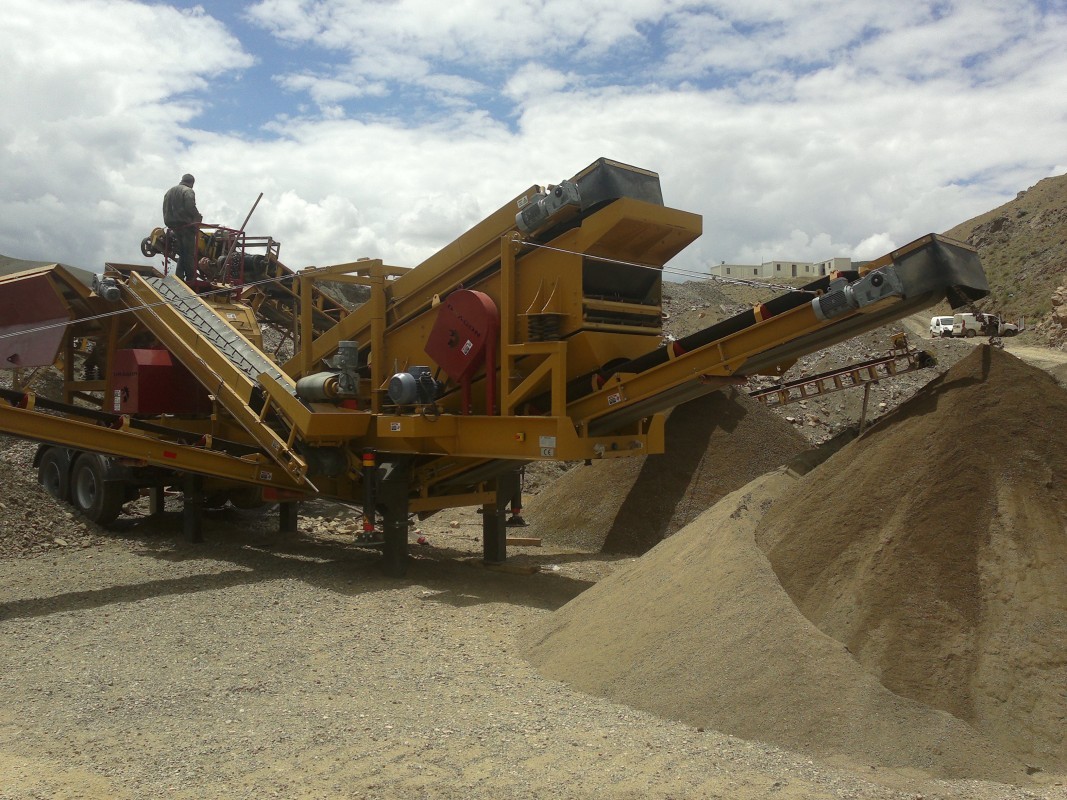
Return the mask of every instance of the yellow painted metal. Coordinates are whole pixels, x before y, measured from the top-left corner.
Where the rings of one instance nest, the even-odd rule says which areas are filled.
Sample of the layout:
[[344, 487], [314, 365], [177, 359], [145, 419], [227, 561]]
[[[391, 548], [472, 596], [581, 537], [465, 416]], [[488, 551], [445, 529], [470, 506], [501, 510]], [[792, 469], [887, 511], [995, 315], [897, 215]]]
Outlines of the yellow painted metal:
[[160, 440], [129, 428], [115, 429], [34, 410], [31, 394], [26, 408], [17, 408], [0, 402], [0, 429], [14, 431], [26, 438], [78, 449], [104, 453], [118, 457], [141, 460], [150, 465], [207, 475], [239, 482], [292, 490], [301, 489], [301, 484], [292, 480], [265, 457], [257, 455], [241, 458], [206, 449], [180, 445]]
[[274, 407], [288, 420], [301, 440], [313, 443], [350, 441], [365, 436], [370, 428], [374, 417], [369, 411], [350, 410], [324, 403], [306, 404], [295, 397], [270, 374], [262, 374], [259, 381]]
[[[245, 481], [251, 465], [275, 473], [271, 480], [291, 488], [304, 485], [311, 461], [329, 475], [312, 476], [322, 493], [351, 502], [362, 502], [362, 448], [410, 458], [412, 511], [495, 502], [495, 477], [519, 464], [537, 460], [584, 460], [663, 452], [664, 409], [706, 391], [743, 380], [747, 363], [766, 353], [756, 368], [764, 370], [836, 340], [835, 326], [859, 314], [882, 311], [894, 298], [822, 322], [806, 302], [773, 316], [758, 308], [750, 325], [688, 352], [668, 348], [660, 364], [602, 378], [613, 366], [650, 354], [661, 346], [661, 273], [663, 265], [702, 233], [700, 216], [631, 198], [617, 199], [582, 216], [574, 207], [564, 211], [570, 226], [557, 225], [538, 239], [526, 239], [516, 230], [515, 213], [539, 191], [533, 186], [411, 271], [365, 259], [287, 274], [285, 300], [271, 311], [291, 331], [297, 351], [279, 375], [249, 376], [236, 367], [172, 308], [145, 308], [161, 299], [134, 269], [117, 269], [137, 302], [137, 323], [94, 322], [105, 362], [147, 330], [216, 395], [212, 416], [180, 422], [186, 429], [260, 448], [259, 455], [244, 460], [194, 447], [180, 466], [166, 461], [160, 465]], [[443, 298], [459, 287], [485, 292], [501, 312], [497, 360], [475, 376], [471, 390], [474, 414], [459, 414], [462, 391], [451, 382], [435, 405], [397, 410], [386, 397], [391, 375], [417, 365], [438, 369], [424, 350]], [[360, 343], [358, 410], [295, 397], [294, 378], [325, 369], [341, 341]], [[128, 430], [115, 431], [68, 420], [38, 421], [39, 436], [137, 459], [158, 441]], [[324, 327], [321, 279], [368, 286], [370, 300], [329, 327]], [[65, 384], [68, 399], [110, 389], [106, 381], [75, 381], [68, 343]], [[921, 240], [868, 266], [884, 266], [925, 243]], [[84, 314], [96, 298], [70, 295]], [[0, 419], [0, 430], [14, 423], [13, 411]], [[485, 408], [486, 397], [495, 395], [499, 408]], [[250, 291], [248, 296], [262, 308], [266, 300]], [[339, 455], [347, 470], [325, 460]], [[497, 392], [485, 391], [491, 379]]]
[[[138, 318], [219, 401], [247, 432], [291, 478], [297, 481], [304, 479], [307, 473], [307, 463], [265, 422], [268, 403], [258, 413], [250, 405], [256, 384], [197, 330], [149, 284], [136, 275], [131, 275], [127, 285], [132, 295], [140, 300], [142, 305], [131, 307]], [[234, 336], [240, 337], [240, 333], [232, 328]], [[205, 304], [204, 308], [211, 314], [210, 307]]]
[[578, 460], [619, 457], [650, 451], [651, 446], [646, 433], [629, 433], [609, 436], [580, 437], [569, 418], [441, 415], [435, 419], [417, 415], [394, 415], [382, 414], [375, 417], [375, 426], [365, 441], [386, 452], [433, 455], [460, 455], [475, 461], [479, 459], [548, 460]]
[[[565, 412], [568, 343], [564, 341], [555, 341], [518, 345], [508, 345], [501, 362], [509, 364], [508, 379], [521, 377], [521, 381], [513, 388], [505, 388], [501, 405], [503, 416], [512, 416], [522, 404], [538, 393], [550, 393], [551, 405], [549, 412], [553, 417], [563, 417]], [[513, 367], [517, 358], [524, 359], [523, 367], [524, 373], [520, 373]], [[540, 363], [535, 365], [538, 356], [544, 356]]]
[[370, 300], [350, 314], [339, 324], [322, 335], [309, 342], [309, 353], [299, 352], [281, 367], [285, 373], [295, 379], [316, 370], [322, 359], [335, 353], [341, 341], [357, 340], [362, 344], [369, 342], [373, 353], [380, 353], [379, 343], [384, 340], [384, 320], [388, 300], [386, 292], [394, 277], [406, 275], [412, 270], [384, 265], [381, 260], [365, 260], [324, 268], [318, 271], [302, 271], [298, 274], [309, 280], [327, 276], [332, 280], [368, 285], [371, 291]]
[[205, 301], [218, 315], [239, 332], [258, 349], [263, 350], [263, 340], [261, 330], [253, 309], [248, 304], [235, 302], [226, 294], [214, 294], [206, 297]]

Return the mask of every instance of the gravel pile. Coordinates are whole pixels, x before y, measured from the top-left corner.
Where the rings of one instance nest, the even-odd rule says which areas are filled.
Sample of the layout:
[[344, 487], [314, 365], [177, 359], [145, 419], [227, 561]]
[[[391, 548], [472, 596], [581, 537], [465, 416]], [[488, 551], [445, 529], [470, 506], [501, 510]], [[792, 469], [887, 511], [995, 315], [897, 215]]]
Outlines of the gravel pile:
[[37, 556], [64, 548], [84, 548], [99, 542], [104, 531], [74, 511], [70, 505], [57, 502], [38, 485], [36, 471], [31, 463], [37, 444], [4, 436], [0, 440], [0, 479], [3, 483], [3, 490], [0, 494], [0, 558], [25, 557]]
[[854, 763], [919, 769], [941, 775], [1026, 782], [1030, 775], [1067, 769], [1067, 699], [1062, 692], [1067, 674], [1067, 492], [1066, 392], [1046, 374], [995, 348], [980, 347], [873, 429], [798, 480], [783, 471], [758, 479], [724, 500], [632, 564], [614, 573], [529, 630], [529, 657], [543, 674], [593, 694], [687, 723], [777, 744], [824, 758], [842, 755]]
[[[779, 579], [802, 613], [828, 635], [845, 644], [857, 660], [891, 691], [950, 713], [997, 741], [1000, 747], [1046, 769], [1067, 769], [1067, 490], [1067, 392], [1043, 372], [998, 349], [983, 345], [862, 437], [808, 475], [766, 514], [757, 535]], [[826, 487], [845, 489], [830, 497]], [[820, 522], [811, 525], [813, 509]]]
[[643, 553], [696, 518], [725, 495], [785, 463], [809, 445], [792, 426], [744, 393], [728, 390], [713, 393], [672, 410], [665, 427], [665, 454], [601, 460], [572, 468], [562, 480], [555, 481], [525, 504], [532, 534], [541, 536], [548, 542], [587, 550], [634, 554]]

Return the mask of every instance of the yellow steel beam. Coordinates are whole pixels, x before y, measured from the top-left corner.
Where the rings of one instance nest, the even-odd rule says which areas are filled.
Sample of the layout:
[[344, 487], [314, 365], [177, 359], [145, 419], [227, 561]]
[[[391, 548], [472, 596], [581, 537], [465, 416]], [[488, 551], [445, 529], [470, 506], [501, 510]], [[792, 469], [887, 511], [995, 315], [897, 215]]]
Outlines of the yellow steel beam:
[[[529, 370], [518, 385], [510, 391], [505, 391], [501, 404], [501, 412], [503, 416], [510, 416], [525, 401], [536, 392], [543, 391], [546, 377], [548, 378], [548, 386], [552, 399], [551, 416], [563, 416], [565, 407], [566, 381], [566, 360], [567, 342], [563, 341], [509, 345], [502, 361], [510, 363], [520, 357], [530, 360], [539, 355], [547, 356], [541, 363]], [[512, 365], [511, 373], [516, 372]]]
[[303, 485], [292, 480], [261, 454], [240, 458], [219, 452], [163, 441], [131, 429], [116, 429], [33, 410], [32, 400], [26, 408], [18, 408], [0, 402], [0, 429], [21, 437], [73, 448], [143, 461], [150, 465], [240, 482], [298, 491]]
[[[405, 275], [412, 270], [387, 266], [380, 260], [351, 262], [353, 264], [339, 265], [335, 269], [350, 268], [358, 272], [360, 279], [355, 282], [372, 287], [372, 301], [364, 304], [349, 314], [337, 325], [310, 343], [307, 353], [299, 351], [281, 367], [284, 372], [295, 379], [308, 373], [305, 364], [315, 364], [334, 352], [341, 341], [358, 340], [362, 343], [373, 336], [372, 328], [376, 318], [374, 298], [375, 287], [380, 287], [383, 291], [392, 276], [399, 274]], [[344, 277], [339, 275], [329, 279], [336, 280]], [[333, 266], [322, 270], [334, 270]], [[331, 271], [325, 275], [334, 275]], [[384, 301], [380, 306], [385, 307]]]
[[464, 456], [475, 461], [486, 459], [545, 460], [580, 460], [621, 457], [638, 453], [663, 453], [662, 419], [656, 414], [646, 431], [591, 437], [579, 436], [570, 420], [566, 418], [538, 417], [503, 417], [444, 415], [434, 418], [415, 415], [383, 415], [376, 416], [376, 423], [364, 444], [386, 452], [415, 454]]

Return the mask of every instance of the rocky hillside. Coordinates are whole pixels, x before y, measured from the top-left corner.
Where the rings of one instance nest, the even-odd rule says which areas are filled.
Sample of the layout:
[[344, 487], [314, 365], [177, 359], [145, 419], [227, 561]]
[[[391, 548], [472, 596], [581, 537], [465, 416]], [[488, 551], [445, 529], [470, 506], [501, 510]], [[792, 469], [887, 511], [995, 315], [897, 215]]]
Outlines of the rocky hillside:
[[1067, 284], [1067, 174], [1044, 179], [1009, 202], [947, 231], [946, 235], [969, 243], [977, 247], [991, 286], [991, 295], [977, 304], [981, 310], [999, 312], [1009, 318], [1025, 317], [1039, 344], [1062, 345], [1067, 341], [1067, 290], [1060, 291], [1054, 300], [1058, 288]]

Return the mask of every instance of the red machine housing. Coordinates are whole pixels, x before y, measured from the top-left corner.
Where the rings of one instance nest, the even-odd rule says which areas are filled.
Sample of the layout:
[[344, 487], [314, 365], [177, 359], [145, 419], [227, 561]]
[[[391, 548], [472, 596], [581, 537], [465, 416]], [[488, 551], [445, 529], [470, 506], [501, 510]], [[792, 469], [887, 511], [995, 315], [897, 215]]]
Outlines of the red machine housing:
[[[0, 333], [6, 334], [0, 341], [0, 367], [5, 369], [48, 366], [55, 362], [60, 347], [66, 334], [65, 324], [71, 319], [71, 314], [60, 298], [48, 274], [42, 270], [39, 274], [0, 282]], [[33, 331], [19, 335], [19, 331]]]
[[[470, 413], [470, 384], [480, 368], [487, 363], [496, 366], [496, 345], [499, 337], [500, 319], [497, 306], [489, 295], [475, 290], [459, 289], [451, 293], [441, 302], [437, 317], [424, 350], [451, 379], [459, 383], [463, 389], [463, 413]], [[487, 383], [486, 412], [494, 413], [495, 400], [494, 381], [490, 379]]]
[[160, 349], [125, 349], [115, 351], [111, 373], [113, 391], [110, 412], [137, 415], [157, 415], [161, 414], [198, 415], [211, 413], [212, 404], [207, 391], [182, 364], [174, 359], [170, 352]]

